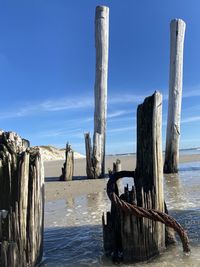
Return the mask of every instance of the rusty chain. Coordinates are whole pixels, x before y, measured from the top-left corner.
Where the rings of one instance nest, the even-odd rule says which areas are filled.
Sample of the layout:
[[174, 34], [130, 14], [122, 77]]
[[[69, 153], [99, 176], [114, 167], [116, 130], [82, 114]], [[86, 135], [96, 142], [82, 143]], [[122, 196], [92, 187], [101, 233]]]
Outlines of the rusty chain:
[[189, 244], [189, 240], [186, 232], [180, 224], [171, 216], [163, 212], [153, 209], [148, 209], [138, 206], [135, 204], [131, 204], [119, 198], [118, 193], [117, 185], [116, 183], [118, 179], [125, 177], [134, 177], [134, 172], [132, 171], [120, 171], [122, 172], [111, 173], [110, 171], [109, 176], [110, 178], [107, 184], [107, 193], [109, 198], [114, 205], [128, 215], [133, 215], [139, 218], [145, 217], [151, 220], [160, 222], [164, 224], [169, 227], [173, 228], [178, 234], [182, 242], [183, 250], [183, 251], [187, 253], [190, 252]]

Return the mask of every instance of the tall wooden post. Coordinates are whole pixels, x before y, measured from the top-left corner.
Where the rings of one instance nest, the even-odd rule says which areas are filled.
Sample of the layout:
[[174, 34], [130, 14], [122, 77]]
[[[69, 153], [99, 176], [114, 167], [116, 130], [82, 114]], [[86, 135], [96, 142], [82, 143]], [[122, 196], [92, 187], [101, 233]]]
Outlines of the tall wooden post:
[[[107, 110], [107, 88], [108, 66], [108, 48], [109, 26], [109, 8], [105, 6], [96, 6], [95, 23], [95, 36], [96, 58], [96, 64], [95, 87], [94, 89], [95, 93], [95, 101], [94, 124], [94, 146], [100, 155], [100, 170], [99, 176], [104, 176], [105, 172], [105, 138]], [[97, 139], [96, 134], [100, 135], [101, 142], [98, 137]]]
[[181, 109], [182, 95], [182, 88], [183, 66], [183, 56], [184, 40], [185, 30], [186, 26], [184, 21], [180, 19], [175, 19], [171, 21], [170, 28], [170, 66], [169, 89], [168, 112], [167, 130], [166, 143], [165, 156], [164, 173], [174, 173], [178, 172], [179, 156], [179, 150], [180, 128]]

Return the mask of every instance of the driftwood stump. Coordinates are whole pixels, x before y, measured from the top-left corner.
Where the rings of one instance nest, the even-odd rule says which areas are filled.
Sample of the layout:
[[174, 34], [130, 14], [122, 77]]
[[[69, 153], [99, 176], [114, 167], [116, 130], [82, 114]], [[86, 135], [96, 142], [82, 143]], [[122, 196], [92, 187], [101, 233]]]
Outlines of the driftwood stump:
[[101, 177], [100, 172], [101, 174], [101, 150], [98, 149], [101, 147], [99, 144], [101, 141], [101, 134], [100, 136], [97, 132], [94, 136], [94, 140], [95, 139], [93, 148], [92, 148], [90, 135], [89, 133], [85, 133], [85, 139], [86, 157], [86, 171], [87, 177], [91, 179], [95, 179]]
[[121, 162], [118, 158], [115, 163], [114, 161], [113, 164], [113, 173], [121, 171]]
[[31, 148], [27, 148], [29, 141], [22, 139], [16, 134], [12, 132], [1, 132], [0, 135], [0, 266], [5, 267], [24, 267], [28, 266], [32, 267], [41, 262], [43, 250], [43, 230], [44, 208], [44, 171], [39, 151]]
[[[161, 132], [162, 120], [162, 95], [156, 91], [152, 96], [145, 99], [144, 103], [138, 106], [137, 115], [137, 162], [136, 169], [133, 176], [134, 178], [134, 187], [130, 190], [126, 186], [124, 193], [119, 197], [129, 203], [137, 203], [138, 206], [150, 209], [155, 209], [162, 212], [164, 211], [163, 179], [162, 146], [161, 142], [162, 138]], [[106, 224], [104, 216], [103, 219], [104, 247], [107, 254], [114, 254], [114, 261], [123, 258], [123, 262], [136, 261], [144, 261], [156, 255], [165, 248], [165, 226], [159, 222], [156, 222], [146, 218], [139, 218], [133, 215], [127, 215], [116, 208], [116, 206], [112, 204], [110, 213], [107, 213], [107, 222]], [[128, 175], [131, 173], [129, 172], [123, 175]], [[118, 189], [116, 187], [116, 193], [118, 193]]]
[[62, 168], [62, 175], [60, 177], [60, 181], [71, 181], [73, 177], [74, 167], [74, 152], [71, 148], [71, 146], [67, 143], [66, 147], [65, 160], [64, 164]]

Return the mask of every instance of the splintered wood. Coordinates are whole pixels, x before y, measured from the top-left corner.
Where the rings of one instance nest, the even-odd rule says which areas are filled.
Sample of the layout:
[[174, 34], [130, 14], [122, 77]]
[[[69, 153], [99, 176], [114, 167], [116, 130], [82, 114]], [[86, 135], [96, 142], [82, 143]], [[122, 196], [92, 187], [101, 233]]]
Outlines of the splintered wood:
[[[162, 97], [159, 92], [155, 92], [153, 95], [145, 99], [144, 103], [138, 106], [137, 115], [137, 162], [136, 169], [134, 173], [134, 185], [130, 190], [127, 186], [120, 198], [131, 204], [136, 203], [138, 206], [150, 209], [154, 209], [164, 212], [163, 175], [161, 132], [162, 108]], [[115, 206], [116, 205], [111, 204], [111, 212], [107, 212], [107, 220], [103, 215], [103, 226], [104, 248], [107, 255], [113, 255], [113, 261], [119, 261], [123, 260], [125, 262], [146, 260], [156, 255], [165, 248], [165, 226], [159, 222], [156, 222], [146, 218], [139, 218], [132, 215], [127, 215]], [[115, 192], [118, 192], [117, 187]]]
[[100, 147], [101, 139], [101, 134], [100, 136], [97, 132], [94, 136], [94, 144], [92, 148], [90, 135], [89, 133], [85, 133], [85, 139], [86, 157], [86, 173], [88, 178], [95, 179], [100, 177], [101, 171], [101, 145]]
[[12, 132], [1, 132], [0, 135], [0, 254], [0, 266], [5, 267], [23, 267], [28, 266], [33, 267], [41, 261], [43, 249], [43, 230], [44, 208], [44, 172], [41, 157], [39, 151], [28, 147], [30, 143], [26, 140], [22, 139], [16, 134]]

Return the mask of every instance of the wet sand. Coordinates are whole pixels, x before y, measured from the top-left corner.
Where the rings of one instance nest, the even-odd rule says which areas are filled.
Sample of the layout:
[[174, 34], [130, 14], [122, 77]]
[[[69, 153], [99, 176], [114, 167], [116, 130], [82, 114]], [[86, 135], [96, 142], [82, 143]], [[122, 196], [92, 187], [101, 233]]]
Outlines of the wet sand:
[[[106, 213], [110, 208], [110, 201], [106, 193], [106, 185], [107, 179], [86, 180], [85, 167], [85, 159], [77, 159], [75, 162], [75, 180], [70, 182], [59, 182], [58, 179], [63, 161], [49, 162], [45, 162], [46, 178], [46, 188], [44, 246], [44, 260], [40, 267], [50, 267], [69, 266], [73, 267], [82, 266], [89, 266], [102, 267], [113, 266], [111, 259], [104, 256], [102, 229], [102, 213]], [[179, 174], [171, 175], [165, 175], [164, 184], [165, 200], [170, 213], [186, 230], [188, 234], [192, 253], [187, 257], [182, 251], [182, 244], [178, 239], [176, 246], [168, 247], [162, 254], [155, 258], [143, 263], [138, 263], [133, 266], [142, 267], [158, 267], [162, 266], [169, 267], [195, 267], [200, 266], [200, 258], [199, 254], [200, 244], [200, 210], [199, 208], [200, 198], [199, 194], [200, 190], [200, 155], [181, 155], [181, 161]], [[123, 169], [132, 170], [135, 168], [135, 155], [128, 156], [120, 156]], [[116, 157], [107, 157], [106, 162], [106, 169], [112, 167], [112, 164]], [[134, 264], [124, 264], [125, 267], [132, 267]], [[123, 185], [127, 184], [127, 179], [123, 179]]]
[[[46, 201], [50, 201], [62, 199], [66, 199], [70, 196], [71, 197], [78, 196], [84, 194], [96, 193], [101, 192], [105, 192], [106, 188], [106, 185], [108, 178], [102, 179], [92, 180], [88, 180], [86, 176], [86, 163], [84, 158], [82, 159], [76, 159], [75, 161], [74, 176], [74, 180], [69, 182], [60, 182], [59, 177], [61, 173], [61, 169], [63, 165], [63, 160], [44, 162], [45, 172], [45, 195]], [[134, 170], [136, 163], [136, 155], [124, 156], [106, 156], [106, 172], [108, 169], [112, 169], [112, 164], [118, 157], [121, 161], [123, 171], [124, 170]], [[200, 154], [193, 154], [189, 155], [180, 155], [180, 163], [195, 162], [200, 162]]]

